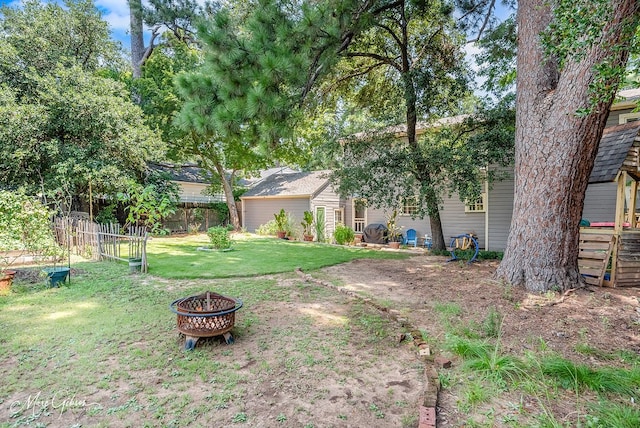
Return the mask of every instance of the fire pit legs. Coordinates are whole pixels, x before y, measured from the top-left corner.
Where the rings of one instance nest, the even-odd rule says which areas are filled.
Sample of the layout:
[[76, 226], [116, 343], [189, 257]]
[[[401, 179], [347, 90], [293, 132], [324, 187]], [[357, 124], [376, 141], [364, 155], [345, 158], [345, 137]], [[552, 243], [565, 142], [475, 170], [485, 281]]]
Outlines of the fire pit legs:
[[204, 337], [223, 336], [225, 341], [229, 345], [234, 343], [234, 339], [230, 331], [234, 325], [236, 311], [242, 307], [242, 301], [208, 291], [207, 293], [176, 300], [169, 305], [172, 312], [176, 313], [178, 330], [185, 335], [184, 351], [194, 349], [199, 338]]
[[196, 343], [199, 338], [197, 337], [186, 336], [185, 344], [184, 349], [185, 351], [189, 351], [194, 349], [196, 345]]

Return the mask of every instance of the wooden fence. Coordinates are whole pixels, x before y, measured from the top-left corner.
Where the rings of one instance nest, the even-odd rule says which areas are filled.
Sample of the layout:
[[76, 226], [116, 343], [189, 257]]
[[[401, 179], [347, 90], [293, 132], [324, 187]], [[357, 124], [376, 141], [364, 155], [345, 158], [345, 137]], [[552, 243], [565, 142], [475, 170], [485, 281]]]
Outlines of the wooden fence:
[[141, 272], [147, 272], [146, 246], [148, 235], [144, 227], [131, 226], [125, 234], [119, 224], [110, 224], [102, 225], [88, 221], [68, 218], [56, 218], [54, 228], [57, 241], [71, 253], [90, 259], [99, 260], [109, 259], [129, 262], [132, 267], [140, 266]]

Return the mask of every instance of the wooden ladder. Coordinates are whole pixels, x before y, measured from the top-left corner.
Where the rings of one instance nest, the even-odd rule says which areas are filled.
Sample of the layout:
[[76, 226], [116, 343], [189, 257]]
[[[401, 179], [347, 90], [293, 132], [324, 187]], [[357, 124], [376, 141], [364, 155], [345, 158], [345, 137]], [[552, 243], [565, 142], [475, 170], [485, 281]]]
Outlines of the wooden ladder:
[[602, 286], [607, 267], [613, 248], [615, 240], [613, 234], [585, 233], [581, 233], [580, 238], [578, 263], [580, 272], [587, 284], [592, 285]]

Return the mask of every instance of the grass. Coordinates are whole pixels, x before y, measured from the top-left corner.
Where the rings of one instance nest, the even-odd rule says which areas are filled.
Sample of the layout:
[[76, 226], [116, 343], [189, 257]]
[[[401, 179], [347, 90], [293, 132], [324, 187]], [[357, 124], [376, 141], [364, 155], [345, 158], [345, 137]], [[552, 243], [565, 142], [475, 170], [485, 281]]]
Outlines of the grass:
[[242, 277], [290, 272], [299, 267], [305, 270], [313, 270], [358, 259], [369, 258], [399, 259], [408, 257], [408, 254], [365, 249], [357, 247], [337, 246], [305, 242], [280, 240], [273, 238], [255, 238], [237, 239], [232, 246], [233, 250], [228, 252], [198, 251], [197, 248], [206, 245], [208, 240], [205, 234], [180, 238], [155, 238], [149, 242], [147, 250], [150, 272], [161, 277], [179, 279], [196, 279]]
[[[76, 263], [71, 285], [50, 289], [43, 284], [15, 283], [11, 294], [0, 299], [0, 361], [3, 367], [0, 385], [0, 427], [73, 425], [78, 422], [86, 426], [230, 426], [261, 421], [265, 417], [247, 404], [256, 398], [248, 390], [272, 387], [276, 391], [296, 391], [294, 398], [313, 404], [316, 400], [329, 399], [325, 381], [333, 385], [358, 377], [364, 372], [380, 374], [380, 384], [387, 380], [380, 368], [399, 348], [389, 337], [391, 330], [388, 320], [366, 305], [346, 304], [342, 295], [298, 280], [292, 273], [282, 276], [287, 286], [268, 276], [218, 280], [213, 278], [247, 273], [248, 268], [255, 274], [291, 271], [295, 265], [308, 269], [361, 257], [398, 257], [387, 253], [356, 250], [325, 245], [293, 243], [268, 239], [237, 243], [236, 251], [225, 253], [194, 252], [205, 261], [187, 271], [190, 281], [167, 281], [179, 260], [194, 260], [187, 250], [199, 242], [188, 238], [177, 240], [154, 239], [150, 256], [151, 272], [158, 275], [129, 275], [127, 263]], [[193, 351], [184, 353], [168, 303], [180, 297], [203, 292], [204, 288], [242, 299], [245, 303], [232, 330], [237, 342], [231, 347], [210, 338]], [[339, 414], [354, 420], [356, 414], [388, 419], [396, 399], [390, 396], [376, 403], [376, 410], [346, 405]], [[283, 426], [322, 426], [327, 421], [304, 413], [276, 412], [272, 419]], [[408, 406], [393, 416], [399, 425], [411, 419], [415, 409]], [[330, 314], [321, 306], [327, 302], [345, 306], [341, 313]], [[236, 256], [245, 269], [235, 273], [226, 266]], [[283, 306], [293, 323], [283, 323]], [[272, 326], [275, 318], [281, 327]]]
[[[640, 365], [638, 356], [628, 352], [605, 353], [581, 343], [578, 352], [608, 361], [616, 358], [630, 365], [629, 369], [607, 366], [592, 367], [585, 364], [579, 364], [550, 352], [543, 342], [536, 352], [529, 352], [523, 357], [503, 352], [500, 347], [503, 317], [492, 306], [482, 323], [470, 323], [470, 331], [445, 323], [446, 332], [445, 348], [463, 360], [454, 370], [438, 373], [442, 386], [458, 397], [458, 410], [472, 418], [468, 422], [469, 426], [493, 426], [493, 415], [486, 414], [483, 422], [478, 420], [482, 409], [491, 408], [493, 397], [504, 400], [503, 396], [525, 396], [536, 397], [540, 411], [536, 413], [524, 413], [520, 407], [516, 413], [508, 413], [502, 416], [503, 423], [518, 426], [561, 427], [576, 426], [589, 428], [602, 427], [640, 427], [640, 411], [635, 404], [640, 397]], [[573, 396], [575, 411], [570, 413], [571, 420], [558, 420], [549, 408], [555, 400], [562, 400]], [[451, 305], [437, 304], [435, 310], [442, 315], [456, 315], [458, 311]]]

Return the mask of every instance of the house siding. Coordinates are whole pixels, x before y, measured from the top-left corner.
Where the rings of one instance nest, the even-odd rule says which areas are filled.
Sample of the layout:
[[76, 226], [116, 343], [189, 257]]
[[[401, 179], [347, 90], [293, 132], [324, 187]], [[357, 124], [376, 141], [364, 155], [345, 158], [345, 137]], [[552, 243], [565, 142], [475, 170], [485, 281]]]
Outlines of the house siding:
[[619, 117], [621, 114], [625, 114], [633, 112], [633, 108], [627, 108], [629, 109], [614, 110], [610, 111], [605, 127], [607, 127], [619, 125]]
[[205, 183], [175, 181], [179, 186], [179, 192], [180, 202], [187, 203], [201, 203], [224, 202], [224, 194], [208, 195], [203, 193], [209, 186]]
[[586, 192], [582, 218], [594, 222], [611, 222], [615, 220], [617, 187], [616, 183], [610, 182], [605, 183], [594, 183], [589, 185]]
[[454, 194], [451, 197], [444, 200], [440, 214], [443, 230], [443, 234], [446, 245], [449, 245], [452, 237], [467, 233], [474, 233], [478, 238], [478, 242], [480, 248], [484, 248], [485, 236], [485, 213], [481, 212], [475, 212], [469, 213], [465, 212], [465, 204], [459, 200], [458, 196]]
[[310, 210], [310, 201], [309, 197], [289, 198], [276, 198], [242, 199], [243, 209], [243, 227], [250, 232], [255, 232], [259, 226], [268, 222], [274, 219], [274, 215], [283, 209], [294, 217], [296, 221], [296, 226], [302, 220], [304, 211]]
[[514, 181], [512, 176], [503, 180], [494, 182], [490, 187], [488, 198], [489, 209], [488, 228], [489, 239], [485, 246], [488, 251], [503, 251], [506, 247], [512, 216], [514, 192]]
[[331, 185], [326, 185], [311, 201], [311, 211], [315, 214], [315, 207], [325, 207], [325, 232], [326, 236], [332, 236], [335, 229], [334, 225], [335, 223], [335, 216], [334, 209], [345, 208], [345, 216], [346, 214], [346, 207], [343, 206], [339, 197], [333, 189]]

